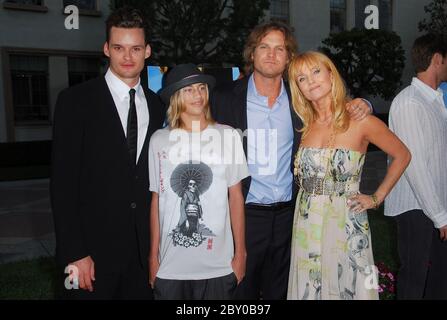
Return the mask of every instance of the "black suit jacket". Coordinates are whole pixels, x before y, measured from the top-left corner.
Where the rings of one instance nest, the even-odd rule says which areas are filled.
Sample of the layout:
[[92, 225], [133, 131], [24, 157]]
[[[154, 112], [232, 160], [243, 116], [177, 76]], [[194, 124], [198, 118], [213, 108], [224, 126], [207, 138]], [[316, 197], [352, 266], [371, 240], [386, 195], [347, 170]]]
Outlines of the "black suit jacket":
[[[248, 76], [236, 81], [227, 83], [217, 87], [211, 92], [210, 103], [212, 114], [215, 120], [220, 123], [229, 125], [237, 129], [244, 131], [247, 129], [247, 96], [249, 77]], [[286, 90], [289, 98], [290, 106], [290, 114], [292, 121], [294, 136], [291, 164], [291, 170], [293, 174], [294, 158], [300, 142], [301, 134], [298, 130], [302, 129], [302, 122], [293, 109], [290, 91], [288, 83], [285, 83]], [[246, 199], [250, 186], [251, 179], [249, 177], [243, 180], [243, 192]], [[243, 145], [246, 157], [247, 155], [247, 143], [246, 136], [244, 136]], [[295, 183], [293, 185], [293, 199], [297, 193], [297, 187]]]
[[[149, 221], [150, 199], [148, 168], [148, 146], [150, 137], [155, 130], [161, 128], [164, 118], [165, 110], [157, 95], [144, 87], [148, 107], [150, 121], [142, 150], [136, 166], [131, 163], [123, 128], [111, 94], [103, 76], [60, 92], [54, 116], [54, 128], [51, 185], [51, 198], [56, 234], [56, 254], [58, 262], [64, 265], [90, 255], [94, 259], [96, 269], [114, 270], [123, 267], [124, 263], [129, 261], [130, 255], [137, 255], [143, 266], [147, 266], [147, 261], [149, 246]], [[133, 248], [137, 238], [139, 252]]]

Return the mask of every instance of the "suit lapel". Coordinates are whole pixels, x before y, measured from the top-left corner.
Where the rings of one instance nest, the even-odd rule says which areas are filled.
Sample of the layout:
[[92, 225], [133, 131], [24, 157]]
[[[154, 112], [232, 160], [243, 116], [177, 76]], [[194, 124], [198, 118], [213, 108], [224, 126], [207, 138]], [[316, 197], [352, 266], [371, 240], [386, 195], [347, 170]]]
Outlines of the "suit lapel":
[[[301, 133], [298, 131], [302, 128], [302, 124], [301, 120], [296, 113], [293, 107], [292, 100], [292, 96], [290, 90], [289, 83], [285, 82], [286, 91], [288, 96], [289, 102], [289, 107], [291, 116], [293, 131], [293, 136], [292, 155], [290, 164], [290, 168], [292, 173], [294, 172], [294, 161], [297, 150], [300, 143], [301, 137]], [[292, 195], [294, 198], [297, 194], [298, 190], [297, 184], [293, 182], [292, 187]]]
[[146, 136], [145, 141], [148, 140], [157, 127], [156, 122], [156, 120], [154, 108], [153, 98], [146, 88], [143, 89], [146, 99], [148, 108], [149, 116], [149, 122]]
[[301, 120], [300, 120], [293, 107], [291, 94], [290, 87], [288, 82], [284, 82], [284, 83], [288, 97], [289, 102], [289, 106], [291, 117], [294, 134], [294, 144], [297, 143], [299, 144], [299, 140], [301, 135], [298, 131], [302, 126]]
[[102, 77], [102, 87], [103, 95], [102, 93], [104, 107], [106, 111], [107, 116], [102, 120], [105, 122], [109, 122], [107, 126], [110, 128], [110, 134], [113, 135], [113, 139], [120, 145], [121, 153], [124, 157], [125, 156], [130, 165], [132, 165], [127, 145], [127, 141], [119, 115], [112, 95], [106, 81], [104, 77]]
[[[248, 83], [249, 77], [245, 77], [239, 81], [233, 89], [234, 96], [233, 94], [234, 99], [232, 102], [234, 106], [237, 106], [237, 108], [233, 108], [234, 114], [235, 122], [233, 126], [240, 129], [244, 132], [248, 129], [247, 114], [247, 97]], [[247, 155], [247, 139], [243, 139], [243, 147], [246, 157]]]
[[239, 82], [233, 89], [234, 93], [234, 100], [233, 102], [235, 106], [238, 106], [238, 108], [234, 108], [235, 114], [234, 114], [236, 121], [237, 125], [236, 127], [240, 128], [243, 132], [248, 128], [247, 119], [247, 99], [248, 81], [249, 77], [246, 77]]
[[114, 132], [116, 132], [119, 137], [120, 143], [127, 148], [127, 142], [126, 138], [118, 111], [109, 88], [106, 81], [103, 76], [102, 81], [102, 88], [104, 100], [103, 99], [104, 106], [106, 110], [109, 115], [108, 119], [104, 119], [104, 121], [110, 121], [111, 123], [110, 125], [115, 129]]
[[144, 152], [146, 155], [148, 151], [148, 146], [150, 138], [154, 132], [158, 127], [157, 124], [156, 113], [154, 109], [157, 104], [153, 102], [153, 98], [151, 94], [148, 92], [147, 88], [143, 87], [143, 91], [146, 99], [148, 109], [149, 117], [149, 121], [143, 146], [140, 156], [138, 159], [137, 166], [143, 158], [142, 156]]

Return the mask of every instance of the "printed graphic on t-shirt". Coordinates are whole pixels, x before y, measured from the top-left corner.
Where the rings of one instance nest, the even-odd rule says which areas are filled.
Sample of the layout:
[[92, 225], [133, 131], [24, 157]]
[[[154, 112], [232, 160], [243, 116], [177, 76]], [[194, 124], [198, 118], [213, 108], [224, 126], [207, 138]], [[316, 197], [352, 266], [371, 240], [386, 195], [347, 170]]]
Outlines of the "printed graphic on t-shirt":
[[206, 192], [212, 184], [213, 176], [211, 168], [203, 162], [195, 163], [188, 161], [177, 166], [171, 175], [170, 182], [172, 190], [181, 198], [180, 211], [180, 218], [176, 227], [170, 235], [175, 246], [179, 245], [186, 248], [191, 247], [197, 247], [203, 243], [208, 237], [215, 237], [215, 235], [204, 223], [202, 206], [201, 205], [200, 196]]

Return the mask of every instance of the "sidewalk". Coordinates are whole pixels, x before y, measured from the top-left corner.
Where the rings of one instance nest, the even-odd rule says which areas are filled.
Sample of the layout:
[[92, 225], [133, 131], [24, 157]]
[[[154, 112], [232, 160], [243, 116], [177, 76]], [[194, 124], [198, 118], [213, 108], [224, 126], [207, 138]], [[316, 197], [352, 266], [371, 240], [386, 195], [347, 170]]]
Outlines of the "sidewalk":
[[32, 259], [39, 257], [46, 257], [53, 256], [55, 251], [55, 243], [53, 221], [50, 208], [49, 187], [49, 179], [35, 180], [4, 182], [0, 182], [0, 263], [4, 263]]
[[[50, 206], [49, 189], [49, 179], [42, 180], [34, 180], [7, 182], [0, 182], [0, 264], [3, 263], [53, 256], [55, 252], [55, 242], [53, 222]], [[366, 162], [363, 171], [361, 189], [363, 193], [370, 194], [374, 192], [384, 177], [386, 172], [386, 155], [380, 151], [376, 151], [367, 153]]]

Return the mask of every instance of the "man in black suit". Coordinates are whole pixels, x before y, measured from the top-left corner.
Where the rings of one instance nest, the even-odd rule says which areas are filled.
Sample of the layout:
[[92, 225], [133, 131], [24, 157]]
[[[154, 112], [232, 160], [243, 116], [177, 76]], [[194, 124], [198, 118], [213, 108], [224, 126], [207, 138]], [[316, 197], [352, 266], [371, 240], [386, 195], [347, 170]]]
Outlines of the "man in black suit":
[[[165, 110], [157, 95], [140, 85], [140, 73], [143, 69], [145, 60], [152, 52], [147, 40], [144, 22], [140, 13], [136, 9], [124, 8], [112, 13], [107, 21], [107, 40], [104, 46], [104, 54], [109, 57], [110, 65], [106, 75], [60, 92], [57, 102], [54, 119], [53, 153], [51, 186], [51, 195], [56, 235], [56, 254], [58, 262], [78, 276], [79, 290], [63, 290], [65, 298], [96, 299], [152, 299], [148, 276], [149, 215], [150, 197], [148, 171], [148, 145], [151, 134], [162, 126]], [[75, 283], [65, 280], [65, 289], [76, 287]]]
[[[243, 181], [243, 189], [246, 200], [246, 239], [247, 253], [246, 276], [236, 290], [236, 298], [245, 299], [285, 299], [287, 294], [288, 275], [290, 266], [290, 254], [293, 217], [297, 188], [293, 181], [293, 162], [301, 137], [299, 130], [303, 125], [292, 107], [289, 85], [282, 79], [289, 63], [297, 51], [297, 44], [288, 26], [279, 22], [272, 22], [256, 27], [249, 36], [243, 53], [246, 66], [247, 77], [215, 88], [210, 99], [210, 104], [213, 116], [218, 122], [232, 126], [245, 132], [243, 144], [251, 177], [247, 178]], [[347, 106], [353, 118], [361, 118], [370, 112], [370, 107], [361, 99], [355, 99]]]

